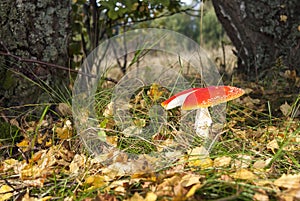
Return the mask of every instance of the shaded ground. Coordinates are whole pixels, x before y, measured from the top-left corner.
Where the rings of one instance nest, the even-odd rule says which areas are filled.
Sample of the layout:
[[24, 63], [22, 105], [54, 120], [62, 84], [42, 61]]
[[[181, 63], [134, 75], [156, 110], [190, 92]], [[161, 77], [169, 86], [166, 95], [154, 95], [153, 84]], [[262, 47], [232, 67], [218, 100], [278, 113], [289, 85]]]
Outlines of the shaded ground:
[[[227, 84], [241, 87], [246, 91], [245, 95], [236, 100], [229, 103], [227, 110], [227, 123], [220, 139], [210, 154], [203, 158], [199, 157], [200, 147], [196, 147], [186, 155], [166, 169], [156, 172], [140, 172], [130, 175], [118, 170], [117, 166], [104, 166], [88, 155], [74, 129], [70, 110], [66, 104], [62, 104], [49, 107], [45, 106], [44, 112], [40, 119], [33, 121], [27, 116], [16, 120], [2, 116], [0, 150], [1, 154], [0, 173], [0, 200], [12, 199], [37, 200], [132, 200], [145, 200], [149, 201], [162, 200], [300, 200], [300, 138], [299, 107], [299, 78], [296, 72], [287, 71], [275, 68], [265, 73], [266, 77], [263, 81], [251, 82], [245, 82], [241, 76], [235, 76]], [[123, 158], [119, 158], [117, 162], [122, 163]]]

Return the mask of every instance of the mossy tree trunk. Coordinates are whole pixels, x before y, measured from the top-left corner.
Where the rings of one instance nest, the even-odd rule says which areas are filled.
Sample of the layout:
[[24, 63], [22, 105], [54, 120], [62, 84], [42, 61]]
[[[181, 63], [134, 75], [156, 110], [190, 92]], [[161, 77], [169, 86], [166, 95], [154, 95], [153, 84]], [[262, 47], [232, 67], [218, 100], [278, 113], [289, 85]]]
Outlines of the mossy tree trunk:
[[265, 72], [269, 70], [274, 66], [279, 63], [283, 66], [287, 66], [290, 70], [300, 68], [300, 0], [262, 0], [258, 1], [248, 0], [240, 0], [236, 1], [228, 0], [212, 0], [217, 16], [226, 31], [237, 51], [238, 61], [238, 70], [246, 74], [248, 78], [257, 79], [263, 76]]
[[[22, 1], [10, 0], [0, 1], [0, 21], [1, 25], [0, 34], [0, 52], [7, 53], [11, 55], [0, 55], [0, 107], [4, 108], [16, 106], [23, 106], [27, 104], [31, 104], [49, 102], [58, 97], [52, 89], [58, 92], [67, 88], [68, 72], [47, 65], [39, 64], [32, 62], [24, 62], [12, 57], [14, 55], [20, 58], [30, 60], [37, 60], [52, 64], [63, 66], [68, 66], [68, 51], [67, 51], [70, 28], [69, 24], [71, 8], [71, 1], [67, 0], [50, 1], [32, 0]], [[10, 114], [16, 115], [17, 108], [15, 108], [9, 111], [4, 110]], [[39, 82], [40, 86], [35, 85]], [[23, 110], [27, 107], [21, 107]], [[26, 79], [24, 75], [30, 79]]]

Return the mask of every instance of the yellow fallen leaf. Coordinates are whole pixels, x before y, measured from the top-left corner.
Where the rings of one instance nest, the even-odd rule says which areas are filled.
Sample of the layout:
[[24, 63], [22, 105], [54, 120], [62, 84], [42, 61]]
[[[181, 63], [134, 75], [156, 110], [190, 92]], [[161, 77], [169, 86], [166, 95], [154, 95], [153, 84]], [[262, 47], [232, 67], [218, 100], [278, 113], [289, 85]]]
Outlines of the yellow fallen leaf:
[[85, 181], [85, 183], [90, 184], [92, 187], [99, 188], [104, 186], [107, 185], [107, 182], [105, 177], [100, 175], [94, 175], [87, 177]]
[[163, 92], [164, 91], [160, 91], [159, 86], [157, 83], [153, 83], [151, 86], [149, 91], [148, 92], [148, 96], [154, 101], [156, 101], [162, 96]]
[[236, 173], [231, 174], [232, 177], [236, 179], [248, 180], [252, 180], [257, 179], [257, 176], [255, 174], [248, 170], [244, 169], [240, 169], [235, 172]]
[[57, 137], [62, 140], [69, 139], [72, 137], [72, 130], [70, 129], [66, 126], [62, 127], [64, 128], [57, 127], [55, 130], [56, 134], [57, 132]]
[[286, 22], [288, 17], [285, 15], [280, 15], [280, 21], [285, 22]]
[[53, 140], [51, 138], [47, 141], [46, 142], [45, 146], [47, 147], [51, 147], [53, 144]]
[[300, 174], [290, 175], [283, 174], [281, 177], [274, 181], [274, 185], [279, 186], [277, 187], [282, 187], [290, 189], [294, 188], [292, 189], [300, 188]]
[[197, 184], [193, 186], [192, 187], [188, 192], [186, 195], [187, 199], [188, 198], [194, 195], [196, 191], [197, 190], [203, 185], [199, 184], [201, 183]]
[[118, 143], [118, 136], [106, 136], [106, 142], [115, 147], [117, 147]]
[[16, 144], [17, 146], [18, 147], [24, 152], [28, 151], [31, 147], [28, 145], [30, 145], [30, 141], [29, 140], [25, 138], [25, 140], [24, 138], [21, 142]]
[[156, 201], [157, 199], [157, 195], [156, 194], [152, 192], [149, 192], [146, 194], [145, 201]]
[[6, 185], [2, 185], [0, 188], [0, 192], [1, 198], [0, 196], [0, 201], [4, 201], [7, 200], [13, 196], [13, 192], [12, 194], [13, 188], [9, 187], [11, 186]]
[[209, 154], [207, 150], [203, 147], [197, 147], [193, 149], [190, 152], [189, 160], [188, 165], [191, 167], [200, 167], [201, 169], [205, 169], [213, 166], [213, 162], [212, 159], [209, 158]]

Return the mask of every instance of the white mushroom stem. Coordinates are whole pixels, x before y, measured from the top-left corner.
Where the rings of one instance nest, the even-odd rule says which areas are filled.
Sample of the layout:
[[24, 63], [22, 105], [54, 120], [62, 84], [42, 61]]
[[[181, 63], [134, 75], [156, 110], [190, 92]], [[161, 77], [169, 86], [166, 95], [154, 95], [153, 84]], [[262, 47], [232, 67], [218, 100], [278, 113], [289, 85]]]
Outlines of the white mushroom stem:
[[208, 108], [200, 108], [196, 110], [195, 125], [196, 134], [205, 138], [208, 137], [209, 137], [209, 132], [212, 122], [212, 121]]

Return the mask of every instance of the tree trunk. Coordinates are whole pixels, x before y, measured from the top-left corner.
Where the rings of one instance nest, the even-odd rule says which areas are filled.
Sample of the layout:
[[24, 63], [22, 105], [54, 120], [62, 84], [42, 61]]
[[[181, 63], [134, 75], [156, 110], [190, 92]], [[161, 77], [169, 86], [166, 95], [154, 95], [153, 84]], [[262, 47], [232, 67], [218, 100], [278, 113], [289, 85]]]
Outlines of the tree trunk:
[[260, 78], [264, 72], [279, 63], [285, 66], [291, 70], [299, 68], [300, 64], [300, 0], [262, 0], [258, 1], [248, 0], [212, 0], [215, 10], [217, 16], [231, 40], [237, 51], [238, 63], [238, 70], [246, 74], [248, 78]]
[[[3, 54], [0, 54], [0, 105], [4, 108], [10, 107], [14, 108], [9, 112], [6, 110], [11, 115], [13, 110], [15, 116], [17, 109], [13, 106], [22, 106], [30, 104], [49, 102], [56, 98], [63, 98], [53, 92], [58, 92], [67, 88], [68, 72], [44, 64], [31, 62], [30, 60], [37, 60], [62, 66], [68, 66], [68, 54], [67, 50], [68, 44], [68, 37], [70, 30], [69, 24], [71, 8], [71, 2], [67, 0], [49, 1], [26, 0], [28, 1], [5, 0], [0, 2], [0, 21], [1, 25], [0, 34], [0, 50]], [[27, 60], [27, 62], [20, 60], [20, 58]], [[18, 57], [12, 57], [13, 54]]]

